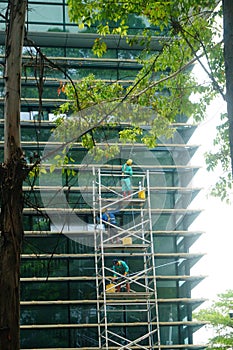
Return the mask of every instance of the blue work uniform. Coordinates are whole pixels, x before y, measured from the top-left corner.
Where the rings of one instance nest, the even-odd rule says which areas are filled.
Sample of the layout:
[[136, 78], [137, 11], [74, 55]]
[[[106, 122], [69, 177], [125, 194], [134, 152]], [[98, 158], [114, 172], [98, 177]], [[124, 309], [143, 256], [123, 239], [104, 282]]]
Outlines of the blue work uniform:
[[102, 215], [102, 219], [105, 223], [109, 222], [114, 225], [118, 224], [117, 223], [115, 216], [112, 212], [104, 212]]
[[[118, 231], [116, 218], [113, 212], [109, 212], [107, 211], [103, 213], [102, 214], [102, 220], [105, 225], [105, 227], [107, 230], [109, 235], [110, 235], [112, 243], [119, 243]], [[107, 224], [110, 223], [111, 225]], [[113, 225], [115, 226], [112, 226]]]

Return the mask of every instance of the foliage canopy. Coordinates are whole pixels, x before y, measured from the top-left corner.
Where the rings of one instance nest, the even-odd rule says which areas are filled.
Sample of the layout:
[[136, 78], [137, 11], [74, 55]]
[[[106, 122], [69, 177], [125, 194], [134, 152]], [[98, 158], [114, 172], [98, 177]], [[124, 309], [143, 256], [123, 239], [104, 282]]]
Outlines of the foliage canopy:
[[[81, 31], [93, 30], [98, 34], [93, 47], [93, 52], [99, 57], [105, 57], [108, 52], [107, 42], [104, 38], [110, 34], [125, 38], [129, 45], [140, 44], [142, 49], [136, 60], [142, 66], [137, 75], [127, 87], [122, 88], [122, 84], [118, 81], [108, 83], [99, 80], [93, 75], [84, 78], [76, 85], [67, 85], [65, 91], [69, 100], [59, 109], [63, 113], [74, 113], [88, 107], [101, 103], [124, 102], [150, 107], [160, 120], [164, 120], [164, 132], [166, 134], [167, 123], [191, 117], [196, 121], [200, 121], [205, 117], [206, 107], [218, 93], [225, 99], [225, 72], [223, 51], [222, 28], [216, 25], [216, 20], [222, 17], [221, 1], [203, 0], [204, 1], [181, 0], [177, 6], [177, 1], [130, 1], [123, 0], [119, 2], [112, 0], [105, 1], [101, 0], [68, 0], [69, 13], [70, 19], [78, 25]], [[219, 134], [214, 142], [219, 144], [221, 138], [221, 146], [218, 151], [207, 155], [207, 170], [214, 170], [220, 162], [224, 173], [211, 193], [223, 199], [227, 198], [227, 192], [232, 183], [230, 165], [230, 157], [227, 134], [228, 123], [225, 119], [223, 123], [219, 128]], [[193, 65], [199, 62], [209, 79], [204, 84], [199, 84], [192, 72]], [[160, 128], [160, 133], [153, 132], [155, 142], [150, 141], [151, 146], [156, 144], [156, 138], [164, 133]], [[157, 50], [153, 46], [153, 41], [156, 37], [157, 44]], [[198, 96], [198, 101], [190, 98], [190, 96]], [[121, 122], [128, 122], [123, 115]], [[201, 63], [204, 56], [207, 64]], [[140, 127], [141, 121], [134, 126]], [[136, 22], [138, 27], [134, 28]]]
[[232, 313], [233, 307], [233, 290], [228, 290], [224, 293], [218, 294], [218, 299], [212, 303], [209, 308], [200, 310], [195, 316], [199, 320], [208, 321], [210, 325], [209, 327], [214, 330], [214, 335], [209, 341], [208, 345], [208, 349], [220, 349], [220, 350], [232, 348], [233, 344], [233, 320], [230, 316], [230, 313]]

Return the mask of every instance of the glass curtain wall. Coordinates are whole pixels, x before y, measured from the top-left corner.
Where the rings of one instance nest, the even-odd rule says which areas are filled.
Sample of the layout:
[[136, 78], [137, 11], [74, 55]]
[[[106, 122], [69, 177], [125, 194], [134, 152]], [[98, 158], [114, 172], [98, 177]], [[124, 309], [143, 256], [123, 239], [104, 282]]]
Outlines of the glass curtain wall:
[[[38, 179], [32, 183], [30, 179], [24, 183], [25, 202], [24, 219], [25, 237], [23, 247], [21, 270], [21, 349], [61, 349], [78, 348], [99, 349], [96, 286], [95, 249], [87, 244], [85, 235], [72, 239], [54, 228], [49, 218], [43, 211], [32, 210], [36, 207], [43, 207], [41, 192], [47, 188], [41, 189]], [[199, 210], [189, 210], [188, 206], [200, 189], [192, 188], [189, 184], [199, 167], [190, 167], [187, 162], [195, 152], [197, 147], [185, 145], [196, 128], [182, 122], [173, 124], [183, 141], [179, 146], [174, 138], [160, 141], [160, 146], [149, 151], [141, 145], [137, 150], [142, 162], [142, 166], [150, 172], [150, 191], [151, 199], [155, 258], [161, 339], [161, 345], [173, 345], [177, 348], [198, 348], [193, 344], [192, 333], [202, 325], [192, 321], [192, 311], [203, 301], [191, 298], [191, 289], [202, 280], [202, 276], [190, 276], [190, 270], [203, 254], [190, 254], [189, 249], [202, 232], [190, 231], [189, 227], [199, 214]], [[119, 79], [125, 88], [134, 78], [140, 68], [136, 59], [142, 51], [137, 47], [121, 47], [116, 44], [115, 39], [111, 41], [111, 48], [103, 58], [96, 59], [92, 51], [88, 36], [89, 31], [95, 33], [95, 27], [88, 30], [80, 31], [77, 26], [68, 21], [66, 0], [55, 0], [51, 1], [28, 1], [27, 25], [28, 35], [33, 37], [44, 53], [76, 81], [90, 74], [95, 74], [96, 79], [104, 79], [110, 83]], [[67, 81], [64, 73], [45, 64], [43, 74], [46, 78], [44, 83], [41, 107], [36, 86], [35, 72], [38, 77], [42, 73], [36, 64], [38, 58], [33, 47], [25, 47], [23, 58], [21, 129], [22, 143], [26, 159], [30, 163], [43, 152], [46, 143], [54, 126], [54, 111], [67, 98], [62, 93], [58, 96], [57, 90], [60, 83]], [[77, 183], [77, 175], [67, 170], [62, 175], [62, 184], [65, 188], [70, 207], [79, 211], [79, 215], [88, 227], [93, 224], [93, 212], [89, 203], [85, 202], [82, 192]], [[116, 314], [113, 307], [111, 319], [113, 330], [123, 337], [143, 334], [146, 328], [144, 313], [127, 312], [127, 321], [124, 309]], [[4, 141], [3, 122], [4, 94], [3, 67], [0, 66], [0, 160], [3, 161], [3, 145]], [[77, 173], [87, 150], [78, 143], [69, 155], [75, 159]], [[132, 219], [132, 212], [123, 211], [116, 215], [119, 225], [124, 225]], [[0, 19], [0, 57], [4, 59], [4, 39], [5, 23]], [[130, 150], [123, 150], [121, 158], [111, 164], [118, 172]], [[55, 192], [60, 184], [60, 173], [55, 171], [51, 176]], [[140, 269], [141, 260], [136, 256], [130, 260], [130, 265]], [[118, 128], [105, 131], [117, 138]], [[1, 13], [7, 8], [7, 1], [0, 1]], [[126, 321], [140, 325], [132, 327], [125, 326]], [[137, 33], [141, 29], [141, 21], [134, 29]], [[105, 262], [110, 265], [112, 258]], [[37, 122], [39, 113], [41, 120]], [[85, 33], [88, 39], [85, 43]], [[131, 309], [129, 305], [123, 307]]]

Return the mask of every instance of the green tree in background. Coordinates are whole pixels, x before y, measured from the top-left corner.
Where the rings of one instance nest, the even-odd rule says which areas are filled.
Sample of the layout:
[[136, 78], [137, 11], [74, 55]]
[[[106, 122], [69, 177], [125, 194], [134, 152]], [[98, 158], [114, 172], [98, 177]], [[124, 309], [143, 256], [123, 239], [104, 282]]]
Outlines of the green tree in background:
[[208, 342], [208, 349], [217, 349], [221, 350], [228, 349], [232, 349], [233, 345], [233, 290], [228, 290], [224, 293], [218, 294], [218, 299], [212, 302], [211, 306], [205, 309], [200, 310], [197, 314], [193, 315], [199, 320], [206, 321], [210, 324], [208, 326], [214, 333], [213, 337], [210, 338]]
[[[95, 42], [93, 50], [99, 57], [107, 51], [107, 46], [103, 38], [109, 34], [119, 35], [127, 38], [128, 42], [141, 42], [146, 49], [148, 59], [139, 58], [143, 67], [133, 83], [125, 92], [123, 98], [139, 104], [152, 106], [157, 115], [167, 118], [171, 121], [180, 114], [188, 117], [193, 116], [197, 122], [205, 117], [206, 107], [218, 93], [227, 103], [228, 114], [223, 119], [222, 125], [218, 127], [219, 134], [214, 142], [221, 146], [216, 153], [210, 153], [207, 157], [207, 164], [208, 170], [215, 170], [218, 165], [222, 166], [223, 175], [219, 179], [212, 193], [222, 199], [228, 199], [229, 191], [232, 187], [233, 157], [233, 78], [232, 74], [233, 58], [233, 27], [232, 23], [233, 13], [233, 4], [231, 0], [217, 1], [203, 0], [202, 2], [190, 0], [182, 1], [164, 1], [130, 2], [124, 0], [120, 2], [97, 0], [92, 1], [68, 0], [70, 18], [82, 28], [89, 27], [95, 25], [100, 36]], [[190, 72], [192, 65], [198, 61], [202, 66], [209, 79], [205, 85], [199, 86]], [[129, 18], [133, 14], [143, 19], [145, 25], [139, 36], [130, 37]], [[153, 54], [150, 49], [153, 36], [160, 36], [161, 51]], [[191, 94], [199, 93], [199, 104], [191, 103], [189, 98]], [[222, 41], [222, 29], [216, 25], [216, 20], [224, 18], [224, 37]], [[205, 57], [207, 64], [203, 65], [201, 57]], [[164, 95], [164, 91], [170, 92]]]
[[[118, 122], [128, 122], [135, 127], [132, 134], [138, 135], [135, 131], [143, 124], [150, 124], [152, 128], [149, 135], [142, 140], [148, 146], [155, 146], [157, 138], [162, 135], [168, 136], [168, 125], [175, 120], [183, 121], [188, 117], [195, 116], [196, 120], [200, 120], [204, 118], [206, 106], [217, 92], [210, 86], [201, 86], [196, 83], [195, 78], [192, 74], [192, 68], [194, 63], [199, 60], [203, 52], [199, 53], [202, 40], [210, 45], [212, 36], [217, 34], [212, 32], [215, 17], [214, 6], [210, 6], [208, 1], [202, 5], [209, 5], [209, 11], [198, 5], [180, 3], [180, 7], [174, 6], [169, 2], [150, 2], [148, 6], [143, 3], [139, 4], [124, 2], [95, 2], [69, 1], [71, 20], [77, 22], [82, 29], [95, 25], [100, 36], [96, 39], [93, 48], [93, 52], [100, 57], [106, 53], [108, 49], [105, 40], [105, 35], [112, 34], [122, 37], [126, 36], [129, 46], [137, 43], [141, 46], [141, 51], [136, 58], [142, 67], [130, 85], [123, 89], [117, 80], [111, 84], [96, 79], [95, 75], [89, 75], [78, 82], [76, 86], [68, 84], [64, 90], [70, 102], [66, 102], [59, 110], [63, 113], [72, 113], [104, 103], [118, 103], [127, 102], [139, 106], [148, 106], [157, 117], [152, 119], [150, 114], [142, 119], [127, 120], [129, 113], [121, 114], [121, 120], [117, 119]], [[141, 17], [137, 22], [139, 34], [128, 36], [132, 27], [132, 20]], [[135, 141], [128, 129], [121, 132], [121, 138]], [[92, 128], [93, 121], [91, 117], [88, 124], [84, 117], [81, 123], [87, 130]], [[191, 102], [190, 95], [196, 93], [201, 94], [202, 98], [197, 102]], [[91, 147], [93, 147], [93, 135], [89, 138]], [[95, 117], [95, 126], [100, 122]], [[78, 123], [80, 127], [80, 116]]]

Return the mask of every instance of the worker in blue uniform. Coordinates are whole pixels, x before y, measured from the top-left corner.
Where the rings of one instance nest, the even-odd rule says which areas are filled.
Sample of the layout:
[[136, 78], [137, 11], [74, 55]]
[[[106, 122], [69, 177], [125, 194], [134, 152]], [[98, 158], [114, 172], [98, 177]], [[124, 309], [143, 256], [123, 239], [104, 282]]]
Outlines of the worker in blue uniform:
[[106, 210], [108, 209], [106, 207], [102, 212], [102, 220], [106, 228], [108, 233], [111, 238], [111, 242], [114, 243], [120, 243], [119, 240], [119, 236], [115, 237], [118, 233], [117, 224], [116, 218], [114, 212]]
[[131, 178], [133, 174], [132, 163], [133, 163], [132, 159], [128, 159], [124, 165], [122, 167], [122, 189], [123, 195], [124, 197], [129, 196], [131, 195], [132, 187], [131, 182]]
[[[122, 260], [114, 259], [113, 262], [113, 266], [112, 268], [114, 272], [113, 278], [113, 282], [114, 281], [120, 277], [119, 274], [125, 277], [128, 275], [129, 271], [129, 267], [126, 262]], [[130, 285], [128, 281], [126, 281], [126, 288], [127, 292], [130, 292]], [[116, 292], [120, 292], [122, 284], [116, 286]]]

